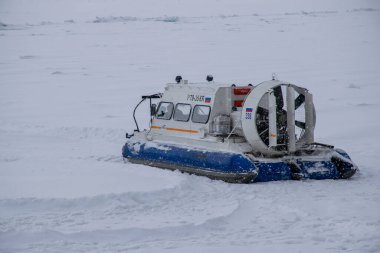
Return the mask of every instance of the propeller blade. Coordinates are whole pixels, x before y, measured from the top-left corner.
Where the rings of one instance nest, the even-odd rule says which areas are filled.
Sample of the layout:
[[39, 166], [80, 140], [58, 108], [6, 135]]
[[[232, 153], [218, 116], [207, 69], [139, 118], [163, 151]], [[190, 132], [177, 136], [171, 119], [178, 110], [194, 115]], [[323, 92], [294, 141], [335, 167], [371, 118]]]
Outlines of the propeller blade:
[[277, 109], [282, 109], [284, 105], [283, 96], [282, 92], [281, 85], [278, 86], [274, 88], [273, 87], [274, 95], [276, 98], [276, 105]]
[[262, 107], [257, 107], [257, 114], [265, 116], [267, 116], [269, 113], [268, 109], [266, 109]]
[[300, 94], [295, 100], [295, 111], [301, 104], [302, 106], [302, 102], [303, 104], [305, 100], [305, 96], [302, 94]]
[[306, 125], [304, 122], [301, 122], [296, 120], [295, 123], [296, 126], [300, 128], [305, 129]]

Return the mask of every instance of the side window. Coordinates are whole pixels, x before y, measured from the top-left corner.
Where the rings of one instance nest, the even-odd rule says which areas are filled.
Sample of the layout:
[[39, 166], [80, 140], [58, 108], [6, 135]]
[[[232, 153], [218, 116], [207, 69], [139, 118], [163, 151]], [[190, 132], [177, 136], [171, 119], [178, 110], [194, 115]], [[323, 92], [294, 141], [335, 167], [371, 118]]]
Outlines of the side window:
[[170, 120], [173, 110], [173, 103], [165, 102], [161, 102], [159, 105], [156, 115], [156, 118], [159, 119]]
[[193, 114], [192, 117], [192, 122], [197, 123], [202, 123], [204, 124], [208, 122], [210, 114], [211, 109], [209, 106], [197, 105], [194, 108]]
[[174, 115], [174, 120], [179, 121], [188, 121], [190, 117], [191, 111], [191, 105], [187, 104], [178, 103], [175, 108]]

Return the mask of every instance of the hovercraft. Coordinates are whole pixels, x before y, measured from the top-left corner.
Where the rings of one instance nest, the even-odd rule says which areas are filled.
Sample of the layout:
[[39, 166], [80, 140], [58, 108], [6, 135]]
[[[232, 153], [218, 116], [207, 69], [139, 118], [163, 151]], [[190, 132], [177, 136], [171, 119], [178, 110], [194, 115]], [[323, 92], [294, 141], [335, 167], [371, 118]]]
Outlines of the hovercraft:
[[[245, 183], [281, 180], [326, 179], [346, 179], [352, 177], [358, 169], [346, 152], [333, 146], [314, 142], [314, 132], [316, 117], [312, 94], [306, 89], [290, 83], [273, 79], [256, 85], [238, 86], [234, 84], [218, 84], [214, 82], [212, 76], [208, 75], [206, 83], [189, 83], [180, 76], [176, 76], [176, 83], [170, 83], [166, 85], [164, 93], [142, 96], [141, 102], [136, 106], [133, 115], [137, 127], [132, 134], [126, 134], [127, 141], [122, 150], [123, 158], [129, 162], [184, 172], [235, 183]], [[136, 108], [145, 100], [150, 102], [150, 129], [140, 131], [135, 116]], [[159, 100], [157, 106], [154, 100]]]

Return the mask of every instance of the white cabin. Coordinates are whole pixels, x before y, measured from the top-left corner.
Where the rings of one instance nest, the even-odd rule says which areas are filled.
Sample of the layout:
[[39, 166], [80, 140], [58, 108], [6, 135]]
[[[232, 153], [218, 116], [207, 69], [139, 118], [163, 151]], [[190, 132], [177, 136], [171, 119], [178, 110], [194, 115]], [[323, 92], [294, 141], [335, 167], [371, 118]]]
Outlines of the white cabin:
[[306, 145], [314, 142], [315, 112], [311, 94], [305, 89], [290, 83], [276, 80], [265, 81], [255, 86], [250, 84], [245, 86], [237, 86], [233, 84], [220, 84], [212, 82], [202, 83], [189, 83], [185, 80], [180, 80], [176, 83], [167, 84], [151, 120], [150, 130], [144, 133], [147, 140], [161, 142], [169, 142], [196, 147], [224, 149], [229, 151], [244, 152], [257, 152], [269, 155], [280, 155], [288, 153], [292, 153]]

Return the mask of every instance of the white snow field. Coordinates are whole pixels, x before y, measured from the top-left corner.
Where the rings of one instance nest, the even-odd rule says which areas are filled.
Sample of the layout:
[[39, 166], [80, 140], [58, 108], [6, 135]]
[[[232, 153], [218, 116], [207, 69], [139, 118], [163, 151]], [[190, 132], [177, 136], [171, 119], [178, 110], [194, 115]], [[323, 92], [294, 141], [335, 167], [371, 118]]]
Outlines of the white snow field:
[[[62, 1], [54, 0], [0, 0], [0, 252], [252, 252], [380, 252], [380, 22], [380, 2], [363, 0], [322, 1], [168, 0], [115, 1], [109, 0]], [[345, 149], [361, 169], [351, 180], [287, 181], [239, 185], [123, 162], [120, 152], [127, 132], [134, 130], [132, 112], [141, 95], [162, 92], [165, 83], [173, 81], [178, 74], [191, 81], [204, 81], [207, 74], [213, 74], [216, 81], [239, 84], [258, 83], [270, 79], [274, 71], [279, 78], [306, 87], [313, 93], [317, 113], [316, 140]], [[146, 107], [139, 110], [138, 119], [142, 126], [148, 124]]]

